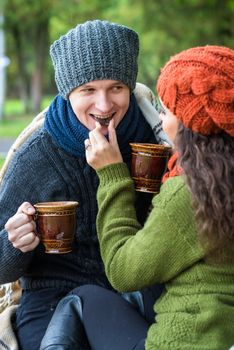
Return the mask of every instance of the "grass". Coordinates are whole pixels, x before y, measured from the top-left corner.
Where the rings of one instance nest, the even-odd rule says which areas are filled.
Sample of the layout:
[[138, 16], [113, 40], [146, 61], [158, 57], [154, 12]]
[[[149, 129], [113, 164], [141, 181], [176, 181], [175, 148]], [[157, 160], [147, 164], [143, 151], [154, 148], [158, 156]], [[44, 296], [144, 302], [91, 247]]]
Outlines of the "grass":
[[[16, 138], [21, 132], [30, 122], [34, 116], [32, 115], [26, 115], [22, 112], [24, 111], [22, 102], [20, 100], [6, 99], [4, 106], [4, 120], [0, 120], [0, 138]], [[42, 102], [42, 109], [49, 105], [53, 97], [45, 97]], [[4, 157], [0, 156], [0, 170], [2, 166], [4, 161]]]
[[4, 158], [0, 157], [0, 170], [4, 162]]
[[0, 122], [0, 138], [13, 138], [17, 137], [22, 130], [27, 126], [32, 119], [31, 117], [27, 117], [23, 116], [25, 117], [12, 117], [9, 119], [7, 118]]
[[[28, 125], [34, 116], [30, 115], [24, 115], [23, 112], [23, 106], [20, 100], [14, 100], [10, 99], [12, 100], [6, 100], [4, 107], [4, 120], [0, 120], [0, 138], [13, 138], [17, 137], [22, 130]], [[43, 99], [42, 105], [42, 109], [46, 107], [50, 102], [52, 98], [51, 97], [47, 97]]]

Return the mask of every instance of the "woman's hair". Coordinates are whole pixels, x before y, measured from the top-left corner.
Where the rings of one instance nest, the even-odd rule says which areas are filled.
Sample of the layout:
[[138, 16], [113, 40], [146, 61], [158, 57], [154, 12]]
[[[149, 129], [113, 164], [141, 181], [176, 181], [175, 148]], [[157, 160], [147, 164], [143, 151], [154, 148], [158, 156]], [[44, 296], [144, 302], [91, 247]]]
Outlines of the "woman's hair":
[[189, 189], [191, 191], [195, 212], [195, 216], [198, 227], [199, 237], [201, 242], [207, 249], [220, 247], [221, 250], [230, 245], [234, 248], [234, 195], [233, 191], [234, 175], [234, 138], [224, 132], [217, 134], [206, 136], [194, 132], [180, 124], [178, 131], [176, 143], [178, 150], [180, 164], [184, 171]]

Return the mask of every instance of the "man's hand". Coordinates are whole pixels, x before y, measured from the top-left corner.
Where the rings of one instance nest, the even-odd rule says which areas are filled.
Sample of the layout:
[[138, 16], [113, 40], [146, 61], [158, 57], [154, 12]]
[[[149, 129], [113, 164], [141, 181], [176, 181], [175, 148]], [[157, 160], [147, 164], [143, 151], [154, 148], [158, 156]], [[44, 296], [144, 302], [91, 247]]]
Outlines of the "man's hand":
[[5, 225], [5, 228], [8, 233], [8, 238], [14, 247], [20, 250], [24, 253], [34, 250], [39, 243], [40, 242], [39, 238], [36, 234], [36, 225], [33, 219], [33, 215], [35, 214], [35, 209], [29, 202], [24, 202], [18, 209], [15, 215], [10, 218]]

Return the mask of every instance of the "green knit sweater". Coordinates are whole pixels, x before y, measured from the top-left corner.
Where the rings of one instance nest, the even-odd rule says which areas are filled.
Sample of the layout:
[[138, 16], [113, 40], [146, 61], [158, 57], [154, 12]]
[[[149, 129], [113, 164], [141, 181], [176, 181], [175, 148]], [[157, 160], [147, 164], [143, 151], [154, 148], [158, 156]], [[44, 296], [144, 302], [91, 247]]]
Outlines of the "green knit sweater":
[[98, 193], [99, 214], [97, 220], [97, 225], [102, 257], [104, 261], [107, 275], [114, 288], [120, 291], [128, 291], [137, 290], [163, 281], [166, 286], [165, 292], [155, 304], [154, 309], [157, 314], [156, 321], [149, 330], [146, 342], [146, 350], [226, 350], [234, 343], [234, 266], [222, 265], [209, 265], [204, 260], [205, 253], [198, 243], [196, 230], [189, 192], [182, 176], [170, 178], [162, 185], [160, 193], [153, 198], [153, 209], [144, 227], [137, 222], [133, 204], [135, 193], [133, 185], [126, 165], [122, 163], [108, 166], [98, 171], [100, 182]]

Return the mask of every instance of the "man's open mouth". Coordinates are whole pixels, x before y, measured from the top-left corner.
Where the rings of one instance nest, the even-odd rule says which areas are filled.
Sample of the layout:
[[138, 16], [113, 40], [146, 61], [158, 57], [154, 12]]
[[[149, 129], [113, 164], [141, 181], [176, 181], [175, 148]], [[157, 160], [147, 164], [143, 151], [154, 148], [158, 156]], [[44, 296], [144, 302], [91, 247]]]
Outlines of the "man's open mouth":
[[94, 120], [98, 122], [103, 126], [108, 126], [110, 122], [110, 121], [114, 116], [116, 112], [114, 112], [112, 113], [107, 115], [103, 115], [91, 114], [90, 115]]

